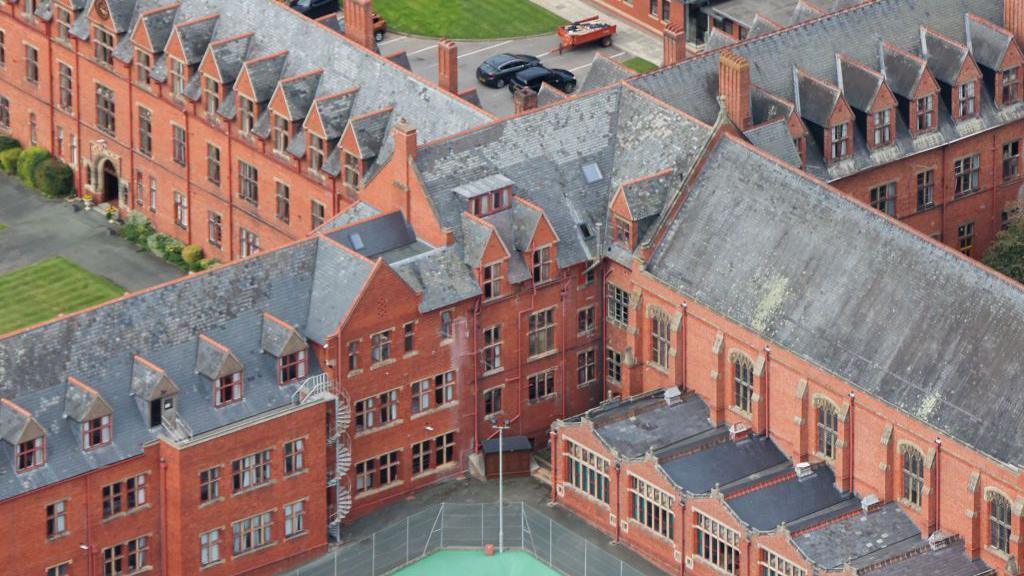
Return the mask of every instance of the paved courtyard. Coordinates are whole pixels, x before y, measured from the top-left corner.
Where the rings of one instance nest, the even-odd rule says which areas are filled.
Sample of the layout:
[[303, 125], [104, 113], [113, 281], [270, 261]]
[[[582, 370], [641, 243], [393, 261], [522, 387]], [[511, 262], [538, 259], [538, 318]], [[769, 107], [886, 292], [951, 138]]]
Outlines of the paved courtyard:
[[134, 245], [109, 232], [105, 219], [97, 212], [75, 211], [71, 204], [63, 200], [49, 200], [26, 188], [9, 176], [0, 175], [0, 223], [6, 226], [0, 233], [0, 274], [11, 271], [53, 256], [61, 256], [78, 264], [90, 272], [106, 278], [130, 291], [135, 291], [182, 276], [180, 270], [147, 252], [139, 252]]

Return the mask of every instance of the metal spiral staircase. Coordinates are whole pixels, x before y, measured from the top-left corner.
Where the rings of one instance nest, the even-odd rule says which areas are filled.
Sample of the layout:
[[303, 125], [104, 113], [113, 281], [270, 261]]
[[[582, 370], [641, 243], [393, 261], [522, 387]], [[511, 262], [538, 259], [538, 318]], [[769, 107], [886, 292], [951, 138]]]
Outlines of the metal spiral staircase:
[[319, 374], [305, 380], [293, 395], [293, 402], [298, 405], [333, 399], [335, 420], [333, 430], [327, 442], [334, 445], [335, 453], [335, 467], [329, 473], [326, 485], [335, 487], [336, 500], [334, 512], [329, 516], [328, 534], [336, 541], [340, 539], [340, 523], [352, 509], [352, 491], [347, 475], [352, 465], [351, 439], [347, 432], [351, 422], [351, 404], [347, 394], [326, 374]]

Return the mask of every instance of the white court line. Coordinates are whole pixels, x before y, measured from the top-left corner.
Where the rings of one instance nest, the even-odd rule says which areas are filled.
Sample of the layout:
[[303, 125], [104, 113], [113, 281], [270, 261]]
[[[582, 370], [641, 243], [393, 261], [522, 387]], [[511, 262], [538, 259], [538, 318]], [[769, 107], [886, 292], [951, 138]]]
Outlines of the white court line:
[[435, 45], [431, 45], [424, 48], [411, 52], [407, 53], [408, 56], [416, 55], [417, 54], [431, 50], [434, 50], [438, 47]]
[[458, 58], [459, 59], [482, 52], [496, 48], [512, 43], [512, 40], [508, 40], [503, 42], [502, 42], [479, 49], [474, 51], [459, 55]]

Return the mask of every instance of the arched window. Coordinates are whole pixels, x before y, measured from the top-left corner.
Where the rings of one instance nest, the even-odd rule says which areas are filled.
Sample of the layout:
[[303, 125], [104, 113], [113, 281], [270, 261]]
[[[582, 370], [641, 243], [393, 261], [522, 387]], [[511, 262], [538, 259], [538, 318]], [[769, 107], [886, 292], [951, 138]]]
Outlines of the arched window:
[[989, 501], [990, 546], [1005, 553], [1009, 554], [1010, 550], [1010, 543], [1012, 532], [1011, 521], [1011, 506], [1007, 498], [997, 493], [992, 492]]
[[820, 399], [816, 402], [817, 414], [817, 452], [828, 459], [834, 459], [837, 452], [839, 421], [839, 414], [834, 404], [824, 399]]
[[920, 451], [913, 447], [906, 445], [902, 449], [902, 457], [903, 461], [902, 465], [903, 487], [902, 497], [906, 501], [916, 506], [922, 505], [924, 484], [924, 458]]
[[753, 385], [753, 366], [749, 359], [741, 355], [737, 355], [734, 359], [734, 403], [736, 407], [745, 412], [750, 412], [752, 407]]
[[652, 314], [651, 325], [651, 358], [654, 364], [664, 369], [668, 369], [669, 364], [670, 334], [669, 318], [665, 312], [659, 309], [655, 309]]

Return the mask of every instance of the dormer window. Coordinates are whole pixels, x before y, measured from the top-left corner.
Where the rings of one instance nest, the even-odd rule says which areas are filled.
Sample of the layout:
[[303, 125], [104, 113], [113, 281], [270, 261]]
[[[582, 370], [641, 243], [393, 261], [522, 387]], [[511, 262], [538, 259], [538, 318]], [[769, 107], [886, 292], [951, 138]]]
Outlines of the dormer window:
[[886, 109], [874, 113], [872, 117], [873, 129], [873, 138], [874, 146], [877, 147], [888, 145], [893, 140], [892, 113], [891, 109]]
[[487, 265], [482, 268], [482, 284], [484, 300], [490, 300], [500, 297], [502, 293], [502, 281], [501, 262]]
[[974, 116], [976, 112], [976, 84], [973, 80], [957, 86], [957, 106], [958, 118], [969, 118]]
[[17, 471], [23, 472], [43, 466], [45, 462], [45, 438], [41, 436], [18, 444], [16, 457]]
[[239, 95], [239, 117], [240, 129], [243, 134], [250, 134], [255, 127], [256, 119], [256, 103], [245, 96]]
[[310, 170], [315, 172], [320, 170], [323, 166], [324, 158], [325, 140], [313, 133], [309, 133], [308, 160]]
[[105, 415], [82, 423], [82, 427], [83, 449], [88, 450], [92, 448], [108, 444], [111, 442], [112, 434], [112, 421], [110, 415]]
[[361, 163], [359, 158], [355, 155], [347, 151], [344, 151], [344, 164], [343, 169], [344, 183], [350, 190], [354, 192], [358, 190], [360, 184], [361, 174]]
[[833, 161], [838, 161], [844, 159], [849, 153], [849, 123], [843, 123], [832, 126], [831, 135], [831, 155]]
[[285, 153], [290, 143], [291, 137], [291, 124], [287, 118], [278, 114], [273, 114], [273, 131], [274, 151], [280, 153]]
[[203, 89], [206, 106], [205, 108], [208, 115], [215, 115], [220, 106], [220, 93], [221, 87], [219, 82], [213, 77], [207, 75], [203, 77]]
[[185, 63], [172, 57], [168, 59], [170, 63], [169, 68], [170, 86], [171, 94], [176, 97], [180, 97], [184, 95], [185, 87], [187, 79]]
[[279, 380], [280, 384], [288, 384], [299, 380], [305, 377], [307, 372], [307, 356], [305, 350], [301, 350], [284, 356], [279, 359]]
[[614, 241], [622, 244], [628, 248], [632, 248], [631, 237], [631, 222], [626, 219], [619, 216], [613, 216], [613, 224], [612, 228]]
[[141, 84], [149, 84], [152, 62], [152, 56], [147, 52], [141, 49], [136, 49], [135, 68], [136, 81]]
[[70, 11], [65, 8], [59, 6], [55, 6], [55, 17], [57, 25], [57, 29], [56, 38], [60, 41], [66, 43], [70, 41], [70, 30], [72, 22]]
[[533, 251], [532, 258], [532, 271], [533, 281], [536, 285], [551, 280], [551, 250], [550, 246], [544, 246]]
[[509, 206], [509, 192], [508, 188], [502, 188], [475, 197], [470, 199], [470, 211], [477, 216], [484, 216], [504, 209]]
[[240, 372], [236, 372], [220, 378], [217, 380], [215, 393], [216, 397], [215, 400], [217, 406], [221, 406], [235, 402], [242, 398], [242, 376]]
[[100, 63], [109, 66], [113, 66], [113, 53], [115, 42], [115, 38], [113, 34], [100, 27], [95, 27], [93, 33], [95, 59]]
[[934, 95], [927, 95], [916, 100], [916, 126], [918, 132], [924, 132], [932, 129], [935, 123], [935, 99]]
[[1009, 105], [1020, 101], [1022, 97], [1022, 90], [1021, 86], [1022, 82], [1021, 69], [1019, 66], [1005, 71], [1001, 74], [1001, 92], [1003, 105]]

